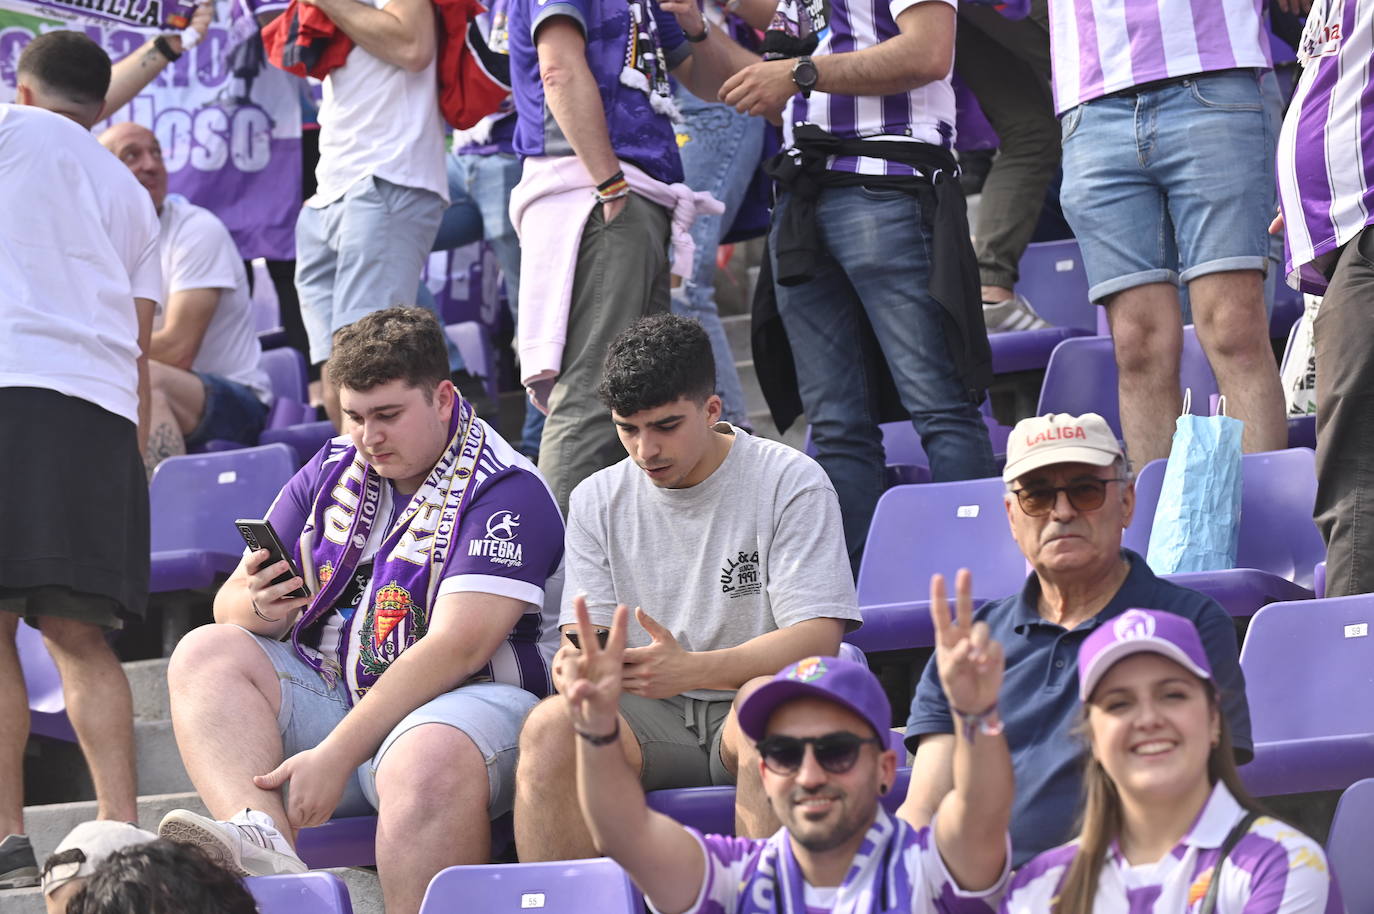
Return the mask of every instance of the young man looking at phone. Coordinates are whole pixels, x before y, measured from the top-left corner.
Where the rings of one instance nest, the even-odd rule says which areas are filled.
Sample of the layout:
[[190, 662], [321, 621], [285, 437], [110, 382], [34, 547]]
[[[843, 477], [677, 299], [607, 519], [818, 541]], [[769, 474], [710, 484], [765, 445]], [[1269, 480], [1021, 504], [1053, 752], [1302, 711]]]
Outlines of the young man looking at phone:
[[[834, 490], [821, 468], [803, 453], [721, 422], [710, 341], [698, 322], [665, 313], [640, 319], [610, 344], [600, 391], [629, 458], [586, 479], [572, 493], [567, 541], [569, 594], [585, 594], [592, 622], [606, 628], [618, 603], [638, 608], [625, 659], [620, 749], [646, 789], [704, 786], [738, 782], [740, 833], [763, 835], [776, 830], [751, 752], [731, 714], [732, 704], [756, 681], [805, 656], [836, 654], [843, 631], [859, 619]], [[584, 858], [597, 852], [577, 804], [573, 778], [575, 738], [561, 701], [550, 699], [532, 712], [523, 730], [515, 816], [517, 848], [523, 861]], [[570, 630], [574, 619], [571, 601], [565, 601], [560, 623]], [[577, 651], [569, 642], [555, 660], [563, 663]]]
[[[216, 623], [193, 631], [177, 648], [168, 671], [174, 729], [187, 770], [215, 820], [182, 810], [170, 812], [160, 827], [162, 836], [199, 844], [241, 875], [299, 872], [307, 868], [293, 851], [295, 829], [321, 824], [333, 816], [378, 814], [377, 863], [388, 912], [415, 912], [433, 875], [449, 865], [488, 862], [490, 819], [511, 809], [518, 728], [527, 711], [550, 689], [548, 662], [557, 642], [555, 619], [562, 583], [563, 523], [550, 491], [533, 466], [475, 414], [451, 385], [443, 334], [430, 311], [410, 307], [370, 313], [337, 334], [330, 362], [348, 432], [330, 442], [284, 487], [267, 516], [302, 573], [272, 584], [290, 565], [285, 561], [264, 565], [268, 550], [247, 553], [214, 602]], [[304, 583], [311, 597], [289, 596]]]

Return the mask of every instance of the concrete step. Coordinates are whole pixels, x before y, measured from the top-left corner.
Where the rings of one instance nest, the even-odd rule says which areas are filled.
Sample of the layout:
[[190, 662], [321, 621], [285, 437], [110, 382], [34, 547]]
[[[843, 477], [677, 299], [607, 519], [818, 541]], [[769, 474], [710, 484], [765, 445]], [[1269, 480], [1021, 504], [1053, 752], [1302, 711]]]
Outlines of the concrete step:
[[[354, 914], [385, 914], [379, 880], [375, 873], [367, 870], [348, 868], [337, 868], [328, 870], [341, 877], [347, 886]], [[45, 914], [45, 906], [40, 888], [36, 888], [0, 891], [0, 914]]]
[[[30, 748], [35, 754], [25, 762], [25, 794], [30, 804], [46, 804], [95, 800], [94, 790], [84, 757], [76, 744], [46, 740], [40, 743], [30, 742]], [[171, 722], [167, 720], [135, 720], [134, 728], [139, 794], [148, 795], [185, 792], [193, 789], [176, 748]]]
[[736, 366], [745, 399], [746, 412], [750, 414], [767, 410], [768, 406], [759, 383], [754, 363], [752, 359], [737, 361]]
[[169, 698], [167, 683], [167, 657], [149, 660], [127, 662], [122, 665], [129, 680], [133, 698], [134, 720], [165, 721], [170, 719]]
[[721, 321], [731, 348], [733, 358], [736, 363], [752, 360], [751, 331], [751, 316], [747, 314], [731, 316], [722, 316]]
[[[40, 865], [72, 828], [79, 824], [97, 818], [97, 809], [94, 800], [25, 807], [25, 825]], [[140, 796], [138, 802], [139, 826], [154, 833], [163, 816], [172, 809], [184, 808], [203, 814], [209, 814], [194, 791]]]

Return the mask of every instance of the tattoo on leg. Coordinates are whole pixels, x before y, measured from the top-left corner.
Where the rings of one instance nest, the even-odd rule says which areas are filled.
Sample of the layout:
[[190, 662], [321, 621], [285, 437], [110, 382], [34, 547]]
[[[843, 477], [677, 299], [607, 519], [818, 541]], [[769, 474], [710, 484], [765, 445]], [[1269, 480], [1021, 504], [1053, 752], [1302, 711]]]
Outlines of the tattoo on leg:
[[186, 453], [185, 442], [179, 430], [173, 422], [163, 422], [154, 426], [150, 432], [144, 458], [146, 472], [150, 479], [156, 466], [165, 458]]

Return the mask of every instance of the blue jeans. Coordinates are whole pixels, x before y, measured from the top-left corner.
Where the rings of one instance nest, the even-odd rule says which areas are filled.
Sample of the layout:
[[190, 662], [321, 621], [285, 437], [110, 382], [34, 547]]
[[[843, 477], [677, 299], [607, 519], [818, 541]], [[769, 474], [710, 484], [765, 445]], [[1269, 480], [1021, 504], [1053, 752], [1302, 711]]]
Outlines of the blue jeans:
[[716, 364], [717, 391], [723, 399], [723, 419], [737, 425], [747, 424], [747, 405], [731, 349], [714, 300], [716, 252], [723, 235], [733, 223], [761, 157], [765, 127], [763, 119], [741, 115], [727, 105], [705, 102], [679, 85], [675, 97], [684, 120], [676, 127], [686, 184], [694, 190], [709, 192], [726, 206], [723, 214], [702, 214], [691, 226], [695, 255], [690, 274], [683, 286], [672, 291], [671, 311], [696, 319], [707, 332]]
[[[856, 569], [876, 503], [884, 488], [884, 451], [876, 413], [876, 368], [884, 359], [929, 458], [934, 482], [996, 476], [991, 442], [978, 405], [958, 377], [945, 336], [943, 307], [929, 294], [930, 239], [917, 198], [898, 190], [863, 187], [824, 187], [817, 204], [816, 225], [825, 250], [810, 282], [794, 286], [775, 285], [778, 308], [793, 351], [802, 403], [811, 426], [813, 444], [839, 498], [848, 549]], [[776, 231], [790, 197], [783, 196], [774, 211], [772, 250], [777, 251]], [[861, 331], [861, 315], [867, 318], [876, 338], [876, 349]]]
[[[433, 247], [434, 251], [449, 250], [482, 240], [491, 245], [504, 275], [508, 300], [514, 317], [517, 305], [521, 255], [519, 243], [509, 216], [510, 193], [521, 178], [522, 164], [516, 156], [504, 154], [480, 155], [455, 153], [446, 157], [451, 204], [444, 214]], [[531, 404], [527, 404], [519, 450], [534, 460], [537, 456], [545, 417]]]
[[1080, 243], [1092, 301], [1099, 302], [1121, 291], [1154, 282], [1180, 283], [1215, 272], [1266, 269], [1271, 248], [1267, 228], [1275, 210], [1274, 166], [1275, 138], [1261, 73], [1226, 71], [1188, 79], [1179, 84], [1127, 96], [1097, 98], [1067, 111], [1061, 119], [1064, 178], [1060, 200], [1066, 217]]

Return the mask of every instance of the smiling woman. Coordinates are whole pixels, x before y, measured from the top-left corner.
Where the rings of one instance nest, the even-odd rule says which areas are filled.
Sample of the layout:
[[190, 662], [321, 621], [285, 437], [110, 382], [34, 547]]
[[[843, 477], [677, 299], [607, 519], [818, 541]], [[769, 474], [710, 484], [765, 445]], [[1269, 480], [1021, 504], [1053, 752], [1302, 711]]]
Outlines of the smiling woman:
[[1165, 612], [1130, 610], [1092, 633], [1079, 650], [1079, 684], [1083, 707], [1082, 730], [1088, 743], [1081, 834], [1075, 841], [1035, 857], [1018, 871], [1003, 903], [1003, 914], [1181, 914], [1338, 914], [1343, 908], [1320, 846], [1291, 827], [1264, 814], [1240, 784], [1209, 661], [1195, 627], [1185, 618]]

